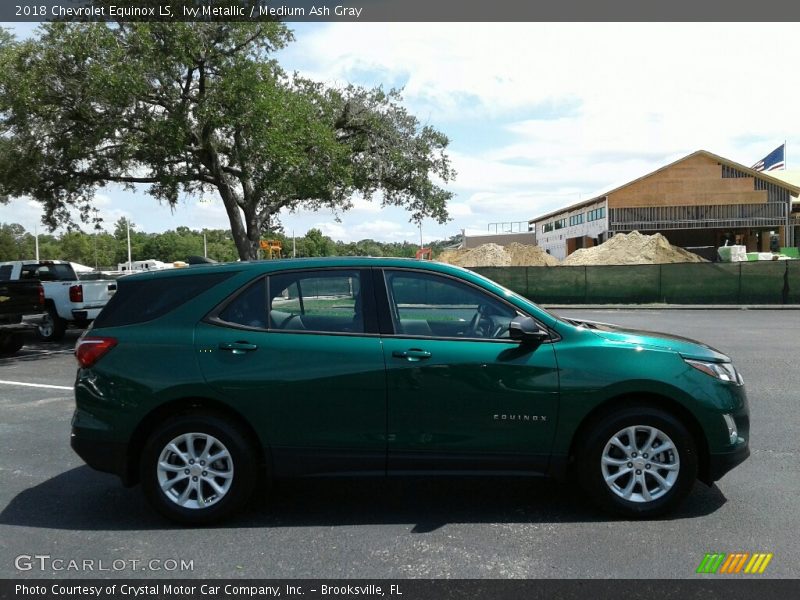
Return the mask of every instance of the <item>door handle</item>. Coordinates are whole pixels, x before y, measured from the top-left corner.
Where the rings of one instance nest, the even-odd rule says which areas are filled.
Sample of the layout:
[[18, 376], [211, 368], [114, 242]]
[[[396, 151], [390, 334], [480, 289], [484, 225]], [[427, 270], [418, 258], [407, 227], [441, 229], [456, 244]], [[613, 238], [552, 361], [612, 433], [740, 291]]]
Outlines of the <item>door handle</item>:
[[431, 352], [419, 349], [411, 349], [404, 351], [393, 351], [391, 356], [398, 358], [404, 358], [410, 362], [416, 362], [421, 360], [428, 359], [432, 356]]
[[235, 342], [221, 342], [219, 345], [219, 349], [229, 351], [235, 354], [243, 354], [243, 353], [257, 350], [258, 346], [257, 345], [242, 341]]

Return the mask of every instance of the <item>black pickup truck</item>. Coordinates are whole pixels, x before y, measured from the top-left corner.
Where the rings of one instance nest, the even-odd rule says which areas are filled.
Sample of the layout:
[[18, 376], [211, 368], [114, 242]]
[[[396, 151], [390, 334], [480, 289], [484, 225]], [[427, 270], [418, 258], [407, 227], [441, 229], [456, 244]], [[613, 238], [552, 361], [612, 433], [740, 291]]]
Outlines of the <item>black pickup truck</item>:
[[39, 281], [0, 281], [0, 356], [9, 356], [17, 352], [24, 345], [24, 331], [35, 329], [44, 316], [45, 308], [43, 287]]

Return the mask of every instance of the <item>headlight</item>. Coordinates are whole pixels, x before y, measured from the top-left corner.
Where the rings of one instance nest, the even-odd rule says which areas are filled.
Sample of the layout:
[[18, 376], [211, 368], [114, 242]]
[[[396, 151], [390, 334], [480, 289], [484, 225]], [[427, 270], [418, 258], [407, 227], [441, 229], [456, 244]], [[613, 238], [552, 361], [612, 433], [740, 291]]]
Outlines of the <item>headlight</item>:
[[684, 359], [686, 363], [708, 375], [723, 381], [734, 383], [741, 385], [743, 383], [741, 378], [738, 374], [732, 363], [721, 363], [701, 361], [688, 359]]

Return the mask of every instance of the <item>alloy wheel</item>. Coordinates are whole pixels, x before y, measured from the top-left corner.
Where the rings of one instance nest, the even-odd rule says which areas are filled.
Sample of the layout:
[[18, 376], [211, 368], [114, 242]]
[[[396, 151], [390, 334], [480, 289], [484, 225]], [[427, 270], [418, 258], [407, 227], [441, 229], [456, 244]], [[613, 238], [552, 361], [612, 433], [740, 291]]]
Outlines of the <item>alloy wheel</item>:
[[670, 491], [678, 479], [680, 471], [680, 461], [678, 449], [668, 435], [658, 428], [647, 425], [633, 425], [620, 430], [607, 441], [601, 456], [601, 468], [604, 481], [614, 494], [627, 501], [646, 504], [662, 497]]
[[168, 499], [182, 508], [191, 509], [204, 509], [217, 503], [224, 498], [229, 491], [233, 482], [234, 468], [231, 453], [220, 440], [208, 434], [195, 432], [180, 435], [165, 445], [160, 454], [157, 466], [157, 479], [162, 492]]

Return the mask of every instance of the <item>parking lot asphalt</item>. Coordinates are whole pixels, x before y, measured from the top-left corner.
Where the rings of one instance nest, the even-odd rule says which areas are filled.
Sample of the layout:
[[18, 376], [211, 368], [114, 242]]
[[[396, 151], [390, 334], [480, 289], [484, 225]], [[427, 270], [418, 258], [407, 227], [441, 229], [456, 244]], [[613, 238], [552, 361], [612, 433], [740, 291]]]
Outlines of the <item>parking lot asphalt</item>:
[[[692, 578], [706, 552], [771, 552], [775, 555], [763, 577], [800, 577], [800, 416], [800, 311], [593, 310], [559, 309], [559, 314], [679, 334], [705, 341], [730, 355], [743, 375], [750, 399], [752, 457], [710, 488], [698, 483], [677, 513], [660, 520], [640, 522], [620, 520], [597, 511], [574, 487], [545, 480], [502, 479], [315, 481], [282, 483], [244, 514], [215, 528], [186, 529], [174, 526], [149, 510], [138, 488], [124, 489], [115, 477], [89, 470], [69, 448], [69, 424], [73, 406], [71, 387], [76, 365], [70, 351], [78, 333], [70, 331], [62, 344], [32, 343], [16, 356], [0, 362], [0, 578], [155, 577], [232, 578]], [[20, 556], [49, 555], [44, 571]], [[94, 570], [71, 570], [70, 561], [90, 560]], [[192, 561], [191, 570], [173, 571], [171, 561]]]

